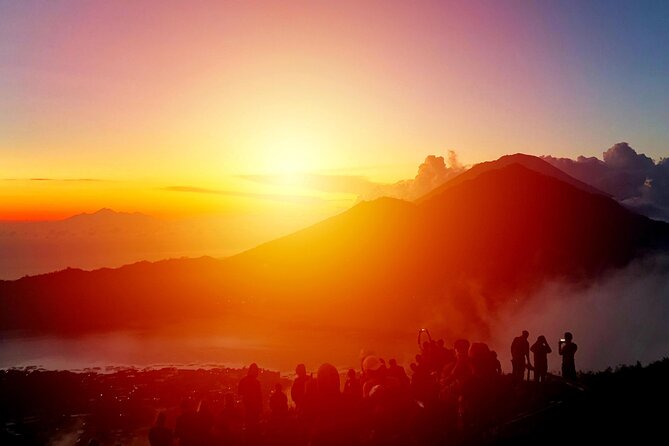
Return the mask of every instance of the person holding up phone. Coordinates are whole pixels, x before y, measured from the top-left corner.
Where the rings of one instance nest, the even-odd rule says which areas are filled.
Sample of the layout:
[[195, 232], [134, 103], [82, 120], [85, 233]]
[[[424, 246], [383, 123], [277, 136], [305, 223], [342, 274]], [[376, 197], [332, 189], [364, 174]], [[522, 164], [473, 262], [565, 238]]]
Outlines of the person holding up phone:
[[559, 339], [558, 352], [562, 357], [562, 375], [565, 380], [576, 381], [576, 374], [575, 361], [574, 357], [577, 350], [577, 345], [573, 341], [573, 336], [571, 332], [566, 332], [563, 339]]

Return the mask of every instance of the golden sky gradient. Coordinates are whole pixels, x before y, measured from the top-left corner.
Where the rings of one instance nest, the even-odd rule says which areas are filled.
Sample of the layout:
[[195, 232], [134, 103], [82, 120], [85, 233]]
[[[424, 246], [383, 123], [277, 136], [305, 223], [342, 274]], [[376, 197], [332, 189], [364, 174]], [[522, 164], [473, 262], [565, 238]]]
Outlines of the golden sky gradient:
[[[413, 177], [424, 156], [455, 150], [463, 163], [470, 164], [517, 152], [563, 156], [598, 155], [615, 141], [630, 140], [651, 156], [660, 157], [667, 137], [665, 91], [652, 93], [653, 81], [630, 79], [626, 62], [636, 63], [634, 42], [643, 44], [632, 16], [626, 47], [609, 34], [612, 24], [592, 13], [586, 17], [565, 7], [556, 12], [548, 5], [491, 4], [484, 2], [233, 1], [189, 2], [27, 2], [3, 3], [0, 24], [0, 219], [53, 219], [106, 207], [161, 216], [280, 212], [283, 206], [299, 207], [303, 213], [330, 214], [354, 204], [358, 194], [353, 190], [325, 192], [299, 183], [301, 173], [356, 176], [383, 183]], [[258, 183], [239, 176], [262, 174], [296, 174], [288, 184]], [[667, 65], [649, 56], [643, 60], [659, 77]]]

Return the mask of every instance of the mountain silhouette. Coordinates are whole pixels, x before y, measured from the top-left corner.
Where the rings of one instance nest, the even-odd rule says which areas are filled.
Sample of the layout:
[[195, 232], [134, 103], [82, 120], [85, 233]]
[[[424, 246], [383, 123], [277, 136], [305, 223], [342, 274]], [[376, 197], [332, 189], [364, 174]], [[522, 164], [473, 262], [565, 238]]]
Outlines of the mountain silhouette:
[[525, 167], [531, 157], [521, 156], [523, 163], [502, 161], [495, 167], [485, 166], [462, 174], [415, 203], [386, 198], [360, 203], [342, 214], [227, 259], [181, 259], [91, 271], [70, 270], [0, 283], [0, 328], [72, 331], [160, 325], [186, 318], [218, 317], [224, 319], [260, 318], [266, 330], [301, 325], [392, 331], [400, 325], [414, 327], [424, 323], [438, 323], [454, 333], [470, 333], [485, 338], [488, 320], [503, 306], [525, 299], [549, 279], [585, 284], [607, 270], [624, 266], [636, 257], [668, 248], [669, 225], [635, 214], [607, 196], [549, 169], [549, 175]]
[[475, 178], [483, 173], [502, 168], [514, 164], [518, 164], [526, 168], [547, 176], [552, 177], [571, 185], [583, 191], [600, 194], [609, 196], [608, 194], [592, 186], [573, 177], [539, 157], [518, 153], [511, 155], [505, 155], [496, 160], [484, 162], [475, 165], [457, 177], [436, 188], [417, 200], [417, 202], [423, 202], [429, 200], [430, 198], [441, 194], [448, 189], [465, 181]]

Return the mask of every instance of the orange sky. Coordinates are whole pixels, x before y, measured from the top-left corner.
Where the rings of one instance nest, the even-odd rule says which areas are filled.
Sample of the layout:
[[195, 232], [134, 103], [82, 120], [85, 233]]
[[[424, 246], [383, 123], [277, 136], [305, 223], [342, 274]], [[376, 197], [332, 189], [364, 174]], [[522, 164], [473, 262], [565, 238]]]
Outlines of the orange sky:
[[[578, 12], [552, 11], [550, 7], [472, 2], [292, 1], [131, 2], [87, 1], [73, 4], [25, 2], [3, 5], [0, 14], [0, 175], [0, 219], [49, 219], [105, 207], [165, 216], [282, 211], [280, 206], [298, 206], [303, 213], [333, 213], [352, 205], [358, 195], [353, 191], [326, 192], [294, 184], [263, 184], [242, 179], [239, 175], [305, 172], [360, 176], [385, 183], [414, 176], [418, 164], [429, 154], [443, 155], [454, 149], [466, 165], [516, 152], [565, 156], [596, 155], [616, 141], [631, 140], [652, 156], [662, 154], [666, 131], [660, 111], [664, 93], [630, 103], [618, 83], [626, 74], [618, 68], [602, 69], [605, 56], [623, 63], [629, 55], [589, 45], [608, 35], [608, 24], [580, 22]], [[633, 120], [614, 105], [629, 105]]]

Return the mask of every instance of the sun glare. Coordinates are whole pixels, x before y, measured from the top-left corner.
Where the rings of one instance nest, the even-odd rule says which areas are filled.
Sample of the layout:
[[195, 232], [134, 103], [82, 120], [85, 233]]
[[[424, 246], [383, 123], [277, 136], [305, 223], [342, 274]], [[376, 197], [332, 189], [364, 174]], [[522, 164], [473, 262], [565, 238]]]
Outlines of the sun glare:
[[320, 163], [319, 154], [323, 148], [322, 142], [308, 129], [291, 126], [287, 126], [276, 131], [268, 132], [267, 138], [263, 141], [261, 149], [267, 164], [266, 171], [271, 174], [285, 176], [286, 178], [295, 177], [302, 173], [317, 169]]

